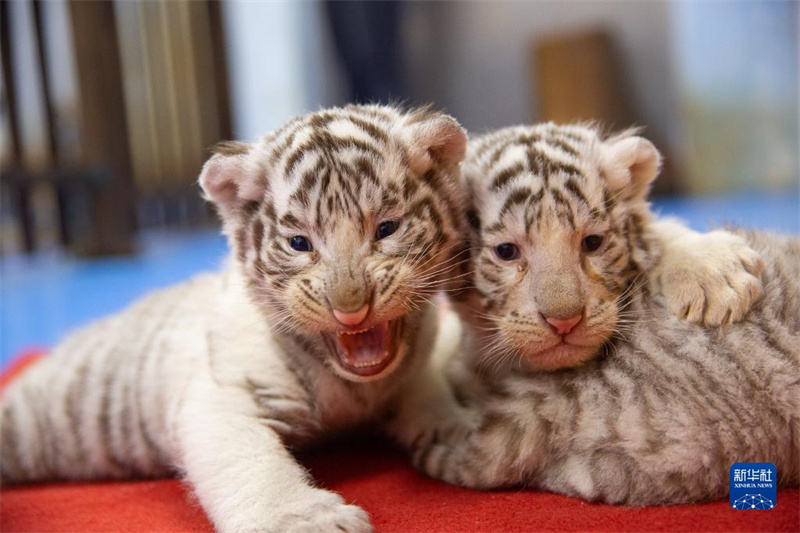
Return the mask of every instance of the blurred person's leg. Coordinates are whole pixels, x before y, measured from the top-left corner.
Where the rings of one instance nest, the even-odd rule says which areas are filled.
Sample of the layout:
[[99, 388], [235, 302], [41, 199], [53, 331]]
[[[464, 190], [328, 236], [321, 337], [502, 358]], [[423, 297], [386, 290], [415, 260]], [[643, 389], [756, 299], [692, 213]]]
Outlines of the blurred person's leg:
[[328, 19], [331, 25], [335, 45], [350, 85], [350, 100], [356, 102], [384, 102], [405, 97], [401, 74], [401, 53], [399, 43], [399, 29], [403, 2], [393, 1], [343, 1], [329, 0], [324, 2]]

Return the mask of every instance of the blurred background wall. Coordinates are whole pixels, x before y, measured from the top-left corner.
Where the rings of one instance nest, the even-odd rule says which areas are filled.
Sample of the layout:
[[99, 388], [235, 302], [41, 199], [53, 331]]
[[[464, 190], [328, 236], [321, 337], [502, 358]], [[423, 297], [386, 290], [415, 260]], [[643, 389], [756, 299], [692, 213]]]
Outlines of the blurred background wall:
[[761, 188], [777, 190], [798, 182], [798, 53], [800, 20], [797, 2], [687, 3], [673, 5], [674, 28], [672, 40], [677, 71], [677, 85], [681, 128], [676, 147], [682, 151], [687, 191], [707, 193], [734, 189]]
[[699, 231], [727, 222], [800, 234], [800, 191], [798, 180], [798, 35], [800, 16], [797, 1], [737, 2], [492, 1], [390, 2], [149, 0], [77, 1], [0, 1], [0, 53], [2, 57], [0, 137], [0, 366], [25, 348], [53, 345], [76, 327], [120, 309], [145, 294], [219, 265], [228, 250], [211, 210], [203, 203], [195, 181], [211, 145], [228, 138], [252, 141], [297, 114], [347, 102], [397, 102], [409, 105], [431, 103], [450, 112], [473, 132], [520, 123], [597, 119], [616, 129], [637, 123], [665, 154], [666, 165], [656, 187], [654, 210], [681, 217]]
[[[753, 190], [798, 191], [798, 2], [789, 1], [759, 2], [281, 2], [101, 2], [106, 13], [83, 14], [82, 2], [3, 2], [4, 48], [9, 48], [20, 146], [16, 157], [11, 143], [8, 81], [3, 77], [2, 251], [25, 248], [24, 232], [19, 231], [20, 207], [26, 194], [37, 245], [64, 244], [81, 253], [123, 253], [95, 234], [108, 212], [124, 213], [127, 208], [95, 210], [110, 184], [126, 180], [130, 186], [107, 196], [134, 210], [131, 234], [136, 227], [201, 225], [211, 220], [193, 184], [210, 145], [223, 138], [254, 140], [298, 113], [353, 101], [394, 101], [411, 105], [431, 102], [455, 115], [471, 131], [550, 119], [565, 120], [598, 118], [618, 128], [638, 123], [666, 154], [667, 166], [658, 192], [700, 194]], [[118, 61], [119, 115], [93, 100], [114, 100], [114, 61]], [[93, 48], [115, 51], [105, 68], [92, 58]], [[76, 219], [69, 237], [59, 230], [59, 219]], [[109, 137], [121, 137], [113, 148], [91, 149]], [[44, 58], [34, 32], [38, 5]], [[98, 33], [74, 32], [80, 24], [97, 25]], [[118, 157], [110, 162], [102, 154], [116, 150]], [[46, 99], [42, 87], [43, 73], [49, 80]], [[96, 246], [75, 244], [82, 235]]]

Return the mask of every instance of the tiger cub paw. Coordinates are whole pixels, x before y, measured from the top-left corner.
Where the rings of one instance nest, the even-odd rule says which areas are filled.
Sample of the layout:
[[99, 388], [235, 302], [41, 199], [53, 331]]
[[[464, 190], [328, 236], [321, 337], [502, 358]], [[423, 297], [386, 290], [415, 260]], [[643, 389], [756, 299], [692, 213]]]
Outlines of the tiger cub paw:
[[673, 314], [690, 322], [710, 326], [718, 326], [741, 321], [761, 294], [763, 289], [760, 277], [764, 265], [760, 255], [747, 244], [744, 239], [726, 231], [719, 230], [703, 234], [692, 234], [671, 243], [653, 273], [654, 288], [664, 296], [668, 310]]
[[434, 430], [423, 432], [416, 439], [411, 448], [411, 462], [416, 469], [432, 478], [451, 484], [468, 488], [480, 489], [493, 488], [490, 483], [483, 479], [485, 473], [474, 449], [472, 440], [477, 430], [464, 423], [439, 427]]
[[241, 509], [235, 513], [226, 514], [222, 520], [215, 522], [216, 530], [223, 533], [372, 533], [373, 529], [367, 513], [359, 507], [347, 504], [339, 495], [326, 490], [313, 488], [306, 492], [301, 490], [287, 491], [285, 495], [288, 499], [282, 502], [270, 501], [255, 501], [253, 506]]
[[347, 533], [372, 533], [373, 529], [366, 511], [354, 505], [348, 505], [342, 502], [337, 502], [331, 505], [315, 506], [304, 510], [303, 514], [295, 517], [281, 527], [276, 530], [291, 533], [326, 533], [330, 532]]

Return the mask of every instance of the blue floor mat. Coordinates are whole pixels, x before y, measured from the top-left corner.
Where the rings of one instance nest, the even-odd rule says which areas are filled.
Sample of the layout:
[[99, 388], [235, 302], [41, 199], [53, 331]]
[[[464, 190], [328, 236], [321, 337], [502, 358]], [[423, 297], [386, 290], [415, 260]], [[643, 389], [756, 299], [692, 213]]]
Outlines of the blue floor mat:
[[168, 286], [186, 279], [199, 272], [218, 269], [227, 251], [225, 239], [213, 230], [199, 232], [145, 232], [139, 240], [137, 256], [86, 260], [73, 258], [61, 252], [37, 253], [30, 257], [20, 255], [3, 258], [0, 262], [0, 366], [5, 366], [11, 356], [24, 348], [52, 346], [77, 326], [119, 310], [151, 290]]
[[[143, 233], [139, 243], [139, 255], [123, 258], [84, 260], [74, 258], [59, 252], [42, 252], [29, 257], [18, 255], [0, 258], [0, 366], [5, 366], [13, 355], [26, 348], [52, 346], [76, 327], [120, 309], [153, 289], [164, 287], [186, 279], [199, 272], [217, 269], [226, 255], [225, 239], [212, 231], [192, 232], [160, 231]], [[728, 223], [754, 228], [800, 234], [800, 198], [796, 190], [783, 195], [745, 194], [697, 198], [661, 198], [654, 202], [654, 210], [662, 215], [679, 216], [696, 229], [705, 230]]]

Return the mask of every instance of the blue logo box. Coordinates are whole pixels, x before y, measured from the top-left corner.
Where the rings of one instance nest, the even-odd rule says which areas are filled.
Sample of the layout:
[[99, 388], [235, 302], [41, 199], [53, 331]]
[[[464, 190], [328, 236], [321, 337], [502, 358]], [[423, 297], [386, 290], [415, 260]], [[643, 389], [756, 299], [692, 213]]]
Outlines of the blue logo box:
[[730, 468], [730, 502], [732, 507], [737, 510], [769, 510], [777, 507], [777, 469], [773, 463], [734, 463]]

